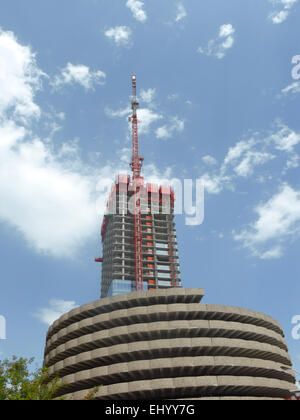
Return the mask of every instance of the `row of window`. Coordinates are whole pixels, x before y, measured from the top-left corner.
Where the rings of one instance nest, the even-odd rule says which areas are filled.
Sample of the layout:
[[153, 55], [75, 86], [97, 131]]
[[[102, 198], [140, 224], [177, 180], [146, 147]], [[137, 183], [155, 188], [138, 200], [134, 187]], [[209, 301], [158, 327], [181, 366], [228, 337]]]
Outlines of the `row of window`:
[[[112, 280], [106, 296], [110, 297], [123, 294], [127, 294], [136, 291], [136, 282], [133, 280]], [[181, 281], [177, 282], [159, 280], [157, 283], [158, 287], [175, 287], [173, 286], [181, 287]], [[155, 281], [148, 280], [143, 282], [143, 290], [152, 290], [156, 288], [156, 284]]]

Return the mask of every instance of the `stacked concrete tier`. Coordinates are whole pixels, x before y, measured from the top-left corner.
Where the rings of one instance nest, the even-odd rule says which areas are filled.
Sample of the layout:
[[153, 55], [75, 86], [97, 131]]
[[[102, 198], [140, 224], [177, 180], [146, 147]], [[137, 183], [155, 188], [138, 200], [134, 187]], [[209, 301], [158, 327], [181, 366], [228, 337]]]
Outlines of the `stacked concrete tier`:
[[77, 400], [83, 399], [96, 385], [102, 385], [96, 394], [96, 399], [279, 399], [285, 399], [294, 385], [294, 377], [292, 371], [281, 368], [292, 366], [281, 326], [273, 319], [260, 313], [234, 307], [199, 304], [204, 294], [203, 289], [187, 289], [176, 288], [170, 289], [139, 292], [102, 299], [73, 310], [56, 321], [48, 331], [45, 352], [45, 365], [49, 367], [51, 377], [59, 376], [65, 385], [58, 395]]

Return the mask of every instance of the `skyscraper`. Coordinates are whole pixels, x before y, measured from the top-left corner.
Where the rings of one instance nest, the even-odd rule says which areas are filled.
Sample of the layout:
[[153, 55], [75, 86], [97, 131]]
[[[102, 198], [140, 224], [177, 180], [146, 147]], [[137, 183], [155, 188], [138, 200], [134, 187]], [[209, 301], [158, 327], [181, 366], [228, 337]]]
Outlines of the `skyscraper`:
[[133, 91], [132, 108], [133, 114], [129, 119], [132, 123], [133, 151], [131, 166], [133, 175], [119, 175], [112, 187], [102, 225], [101, 232], [103, 247], [103, 258], [97, 260], [102, 262], [102, 278], [101, 297], [107, 297], [142, 290], [150, 290], [175, 287], [181, 287], [181, 283], [176, 233], [174, 218], [174, 208], [175, 194], [170, 186], [162, 186], [146, 183], [141, 175], [141, 171], [143, 158], [139, 157], [138, 128], [137, 109], [139, 105], [136, 96], [136, 79], [133, 75], [132, 80]]

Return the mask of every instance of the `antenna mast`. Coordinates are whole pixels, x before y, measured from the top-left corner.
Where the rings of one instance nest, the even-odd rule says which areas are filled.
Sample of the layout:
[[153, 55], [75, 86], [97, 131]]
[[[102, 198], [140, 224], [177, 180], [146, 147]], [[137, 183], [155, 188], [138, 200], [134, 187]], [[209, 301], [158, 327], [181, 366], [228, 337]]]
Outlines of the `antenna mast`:
[[133, 93], [132, 102], [131, 102], [133, 114], [131, 118], [132, 124], [132, 132], [133, 150], [132, 161], [131, 165], [133, 174], [133, 180], [139, 179], [141, 177], [141, 173], [143, 158], [139, 156], [139, 146], [138, 131], [138, 127], [137, 110], [139, 106], [139, 103], [137, 99], [136, 75], [132, 75], [132, 89]]
[[133, 150], [131, 166], [133, 174], [132, 182], [133, 186], [133, 192], [135, 196], [134, 203], [134, 237], [135, 259], [135, 271], [136, 291], [143, 290], [143, 264], [142, 241], [142, 230], [141, 207], [141, 188], [143, 184], [143, 178], [141, 177], [141, 173], [143, 158], [139, 154], [138, 122], [137, 111], [139, 104], [137, 98], [137, 93], [136, 76], [132, 75], [132, 87], [133, 95], [131, 104], [133, 113], [131, 118], [132, 124], [132, 136]]

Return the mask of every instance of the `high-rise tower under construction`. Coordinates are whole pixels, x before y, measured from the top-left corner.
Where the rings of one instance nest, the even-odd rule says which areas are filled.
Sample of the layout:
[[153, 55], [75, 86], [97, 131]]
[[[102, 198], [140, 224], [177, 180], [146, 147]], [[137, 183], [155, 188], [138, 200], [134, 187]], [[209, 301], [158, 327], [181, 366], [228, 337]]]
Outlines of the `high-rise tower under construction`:
[[170, 186], [160, 186], [152, 184], [146, 184], [141, 174], [142, 163], [143, 159], [139, 155], [137, 108], [139, 104], [136, 95], [136, 77], [132, 76], [132, 83], [133, 90], [132, 107], [133, 114], [128, 118], [132, 123], [133, 151], [131, 166], [133, 175], [119, 175], [112, 187], [101, 229], [103, 249], [103, 259], [97, 259], [103, 263], [102, 270], [102, 278], [101, 297], [107, 297], [142, 290], [149, 290], [176, 287], [181, 287], [177, 241], [174, 219], [174, 208], [175, 194]]
[[93, 398], [97, 400], [194, 399], [203, 400], [272, 400], [289, 398], [294, 387], [295, 378], [282, 327], [276, 320], [261, 313], [237, 307], [200, 303], [205, 294], [201, 288], [183, 289], [181, 285], [174, 214], [175, 193], [171, 188], [145, 183], [141, 173], [143, 159], [139, 154], [136, 85], [136, 78], [132, 77], [133, 92], [131, 121], [133, 138], [132, 175], [119, 175], [112, 187], [102, 225], [103, 257], [95, 259], [103, 263], [101, 299], [76, 308], [60, 317], [48, 330], [45, 349], [45, 365], [49, 371], [49, 380], [59, 378], [61, 386], [56, 396], [74, 400]]

